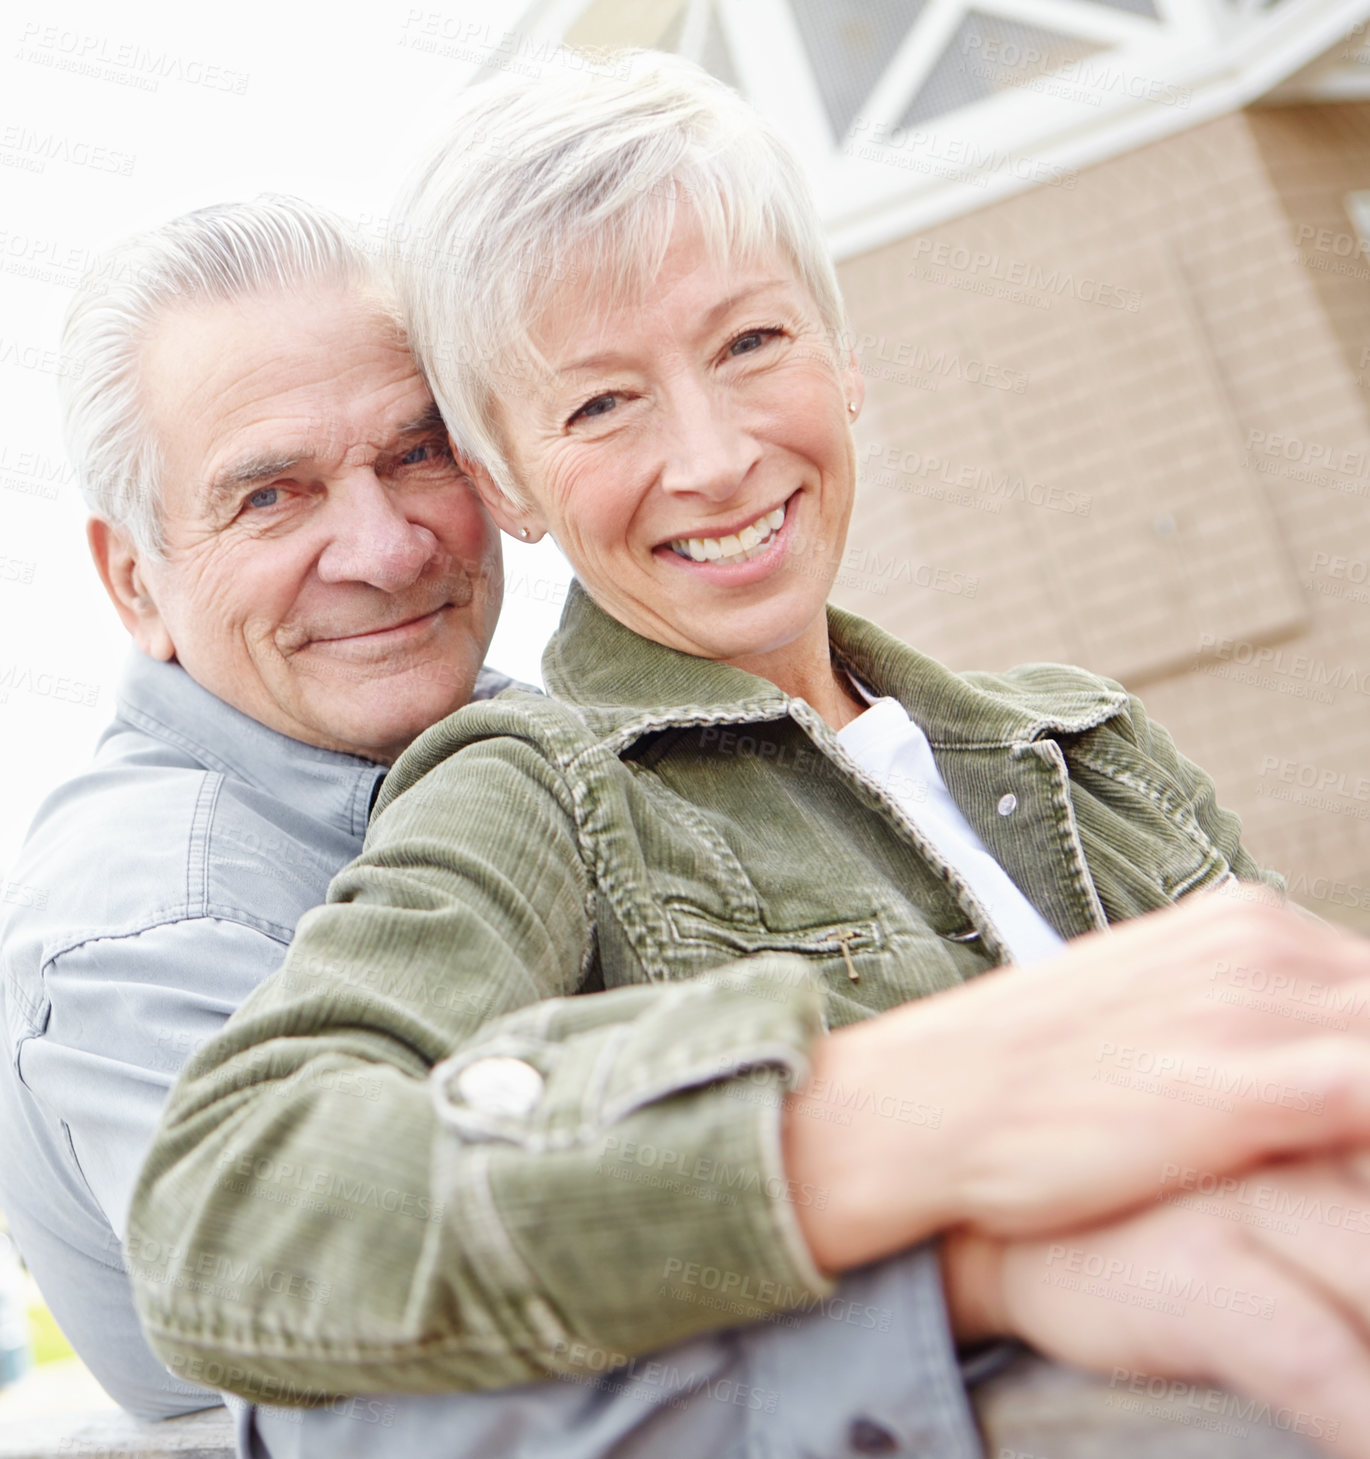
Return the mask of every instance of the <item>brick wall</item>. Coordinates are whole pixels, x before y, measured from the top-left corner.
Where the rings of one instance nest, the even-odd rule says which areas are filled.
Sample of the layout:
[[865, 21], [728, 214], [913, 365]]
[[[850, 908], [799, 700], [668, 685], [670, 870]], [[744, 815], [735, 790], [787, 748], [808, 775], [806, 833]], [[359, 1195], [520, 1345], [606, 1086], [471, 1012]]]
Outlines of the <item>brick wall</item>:
[[1370, 270], [1341, 201], [1347, 190], [1370, 188], [1370, 104], [1255, 110], [1219, 118], [1081, 173], [846, 262], [841, 271], [869, 396], [858, 430], [863, 481], [835, 597], [956, 667], [1000, 667], [1030, 659], [1069, 660], [1123, 680], [1217, 781], [1222, 801], [1242, 814], [1253, 853], [1289, 876], [1295, 896], [1321, 914], [1370, 930]]

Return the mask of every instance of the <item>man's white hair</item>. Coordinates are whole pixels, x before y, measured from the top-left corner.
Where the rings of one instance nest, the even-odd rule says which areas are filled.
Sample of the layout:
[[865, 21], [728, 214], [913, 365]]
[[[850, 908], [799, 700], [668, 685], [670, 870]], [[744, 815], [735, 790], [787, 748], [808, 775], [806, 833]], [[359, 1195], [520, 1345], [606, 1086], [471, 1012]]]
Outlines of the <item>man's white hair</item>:
[[483, 464], [505, 496], [518, 505], [524, 497], [512, 475], [499, 428], [498, 401], [544, 364], [530, 337], [549, 304], [608, 304], [641, 298], [659, 273], [679, 211], [690, 209], [714, 258], [741, 261], [778, 248], [812, 295], [835, 347], [846, 321], [836, 276], [803, 170], [786, 141], [738, 94], [689, 61], [649, 51], [622, 51], [533, 80], [509, 72], [478, 84], [460, 98], [444, 140], [403, 191], [391, 228], [392, 261], [410, 340], [459, 453]]
[[299, 199], [266, 195], [254, 202], [218, 205], [187, 214], [117, 244], [89, 269], [65, 317], [61, 348], [76, 367], [60, 381], [64, 440], [90, 511], [124, 530], [142, 551], [160, 555], [164, 546], [159, 500], [162, 453], [146, 419], [141, 381], [144, 346], [162, 318], [172, 310], [204, 303], [229, 303], [250, 295], [311, 285], [375, 287], [381, 298], [392, 294], [381, 269], [355, 242], [340, 219]]

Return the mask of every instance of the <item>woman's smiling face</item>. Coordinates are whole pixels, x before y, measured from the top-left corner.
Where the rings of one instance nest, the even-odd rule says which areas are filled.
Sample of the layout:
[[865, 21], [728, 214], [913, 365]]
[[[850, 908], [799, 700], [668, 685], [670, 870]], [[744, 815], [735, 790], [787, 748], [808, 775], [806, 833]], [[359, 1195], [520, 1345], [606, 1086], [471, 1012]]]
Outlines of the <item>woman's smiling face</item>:
[[528, 509], [511, 509], [484, 493], [504, 526], [551, 531], [591, 596], [611, 615], [643, 636], [691, 654], [736, 664], [774, 679], [788, 658], [827, 642], [824, 604], [842, 554], [854, 491], [855, 459], [850, 427], [863, 387], [853, 358], [842, 359], [810, 293], [780, 253], [725, 265], [712, 258], [693, 219], [678, 225], [650, 298], [632, 304], [601, 304], [577, 295], [575, 283], [559, 294], [534, 340], [550, 368], [497, 402], [510, 465]]

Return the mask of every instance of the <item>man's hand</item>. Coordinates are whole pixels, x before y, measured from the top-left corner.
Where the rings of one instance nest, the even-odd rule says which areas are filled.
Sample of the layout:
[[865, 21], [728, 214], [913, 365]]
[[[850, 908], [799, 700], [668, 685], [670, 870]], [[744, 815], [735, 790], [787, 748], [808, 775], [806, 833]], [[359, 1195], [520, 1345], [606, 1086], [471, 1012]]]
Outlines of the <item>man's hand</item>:
[[[968, 1226], [999, 1237], [1036, 1236], [1099, 1220], [1152, 1198], [1166, 1173], [1192, 1167], [1224, 1174], [1281, 1157], [1370, 1144], [1370, 942], [1287, 911], [1267, 889], [1244, 884], [1075, 940], [1057, 959], [1027, 969], [1006, 969], [834, 1033], [818, 1042], [810, 1084], [789, 1098], [784, 1129], [786, 1175], [827, 1197], [795, 1210], [818, 1263], [838, 1271], [899, 1250], [939, 1230]], [[815, 1093], [826, 1087], [860, 1091], [854, 1123], [836, 1129]], [[936, 1112], [936, 1120], [906, 1121], [890, 1115], [901, 1108]]]
[[1045, 1240], [1000, 1243], [969, 1233], [952, 1233], [943, 1244], [943, 1271], [953, 1324], [963, 1338], [997, 1334], [1017, 1336], [1051, 1357], [1111, 1374], [1121, 1392], [1146, 1391], [1148, 1380], [1171, 1378], [1222, 1385], [1270, 1406], [1271, 1422], [1309, 1437], [1341, 1456], [1370, 1457], [1370, 1161], [1320, 1158], [1264, 1168], [1216, 1194], [1182, 1193], [1122, 1220]]

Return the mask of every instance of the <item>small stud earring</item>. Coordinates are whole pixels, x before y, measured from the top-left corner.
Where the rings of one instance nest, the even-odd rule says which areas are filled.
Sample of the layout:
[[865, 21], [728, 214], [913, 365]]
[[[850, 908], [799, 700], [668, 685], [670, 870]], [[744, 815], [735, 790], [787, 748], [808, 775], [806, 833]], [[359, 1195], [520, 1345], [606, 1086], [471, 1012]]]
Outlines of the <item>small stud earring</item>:
[[521, 538], [526, 541], [529, 537], [529, 532], [526, 526], [519, 528], [519, 533]]
[[849, 402], [848, 406], [849, 411], [854, 417], [857, 411], [856, 402]]

